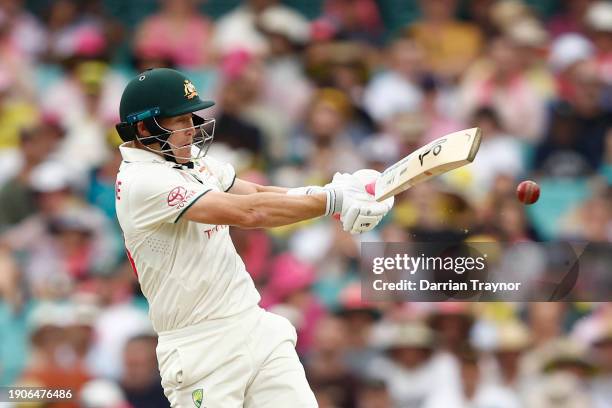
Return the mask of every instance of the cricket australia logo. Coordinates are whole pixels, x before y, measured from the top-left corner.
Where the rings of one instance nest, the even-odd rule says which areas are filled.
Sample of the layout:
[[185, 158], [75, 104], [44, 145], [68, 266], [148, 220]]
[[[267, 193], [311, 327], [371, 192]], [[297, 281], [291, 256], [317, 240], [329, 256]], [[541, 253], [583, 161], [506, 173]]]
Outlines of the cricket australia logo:
[[191, 190], [188, 191], [187, 189], [181, 186], [177, 186], [170, 191], [167, 198], [167, 203], [170, 207], [183, 208], [187, 202], [195, 193], [195, 191]]
[[199, 95], [195, 87], [190, 80], [185, 80], [184, 83], [184, 95], [187, 99], [191, 99]]
[[204, 408], [202, 407], [203, 397], [203, 389], [197, 389], [192, 392], [192, 399], [194, 403], [197, 408]]

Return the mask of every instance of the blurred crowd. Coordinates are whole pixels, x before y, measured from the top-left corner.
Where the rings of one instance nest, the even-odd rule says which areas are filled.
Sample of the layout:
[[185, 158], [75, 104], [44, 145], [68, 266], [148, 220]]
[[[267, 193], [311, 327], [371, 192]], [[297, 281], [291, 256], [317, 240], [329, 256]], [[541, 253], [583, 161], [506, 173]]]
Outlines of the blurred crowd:
[[[168, 408], [160, 383], [155, 354], [156, 338], [147, 319], [147, 306], [127, 260], [114, 210], [119, 138], [114, 129], [121, 92], [129, 79], [146, 68], [165, 66], [184, 70], [204, 97], [217, 103], [203, 115], [216, 118], [215, 141], [208, 154], [233, 164], [242, 179], [288, 187], [327, 183], [336, 171], [351, 172], [363, 168], [382, 169], [423, 144], [452, 131], [479, 125], [485, 134], [476, 162], [398, 195], [394, 209], [375, 231], [361, 236], [348, 236], [334, 220], [321, 219], [267, 231], [231, 229], [234, 243], [262, 294], [262, 306], [289, 318], [299, 331], [298, 351], [321, 408], [536, 407], [612, 407], [612, 305], [608, 303], [370, 303], [360, 300], [359, 257], [361, 241], [480, 241], [505, 243], [558, 240], [611, 243], [612, 229], [612, 2], [588, 0], [558, 1], [548, 13], [542, 13], [537, 0], [416, 0], [401, 2], [365, 0], [321, 0], [314, 19], [278, 0], [244, 0], [215, 18], [204, 13], [205, 0], [172, 0], [123, 3], [151, 5], [154, 10], [131, 27], [118, 17], [112, 0], [52, 0], [33, 6], [22, 0], [0, 0], [0, 385], [21, 384], [73, 389], [75, 400], [38, 405], [51, 408]], [[525, 208], [513, 195], [518, 180], [535, 179], [543, 189], [539, 203]], [[415, 19], [391, 30], [381, 10], [390, 5], [411, 9]], [[611, 272], [610, 264], [593, 266]]]

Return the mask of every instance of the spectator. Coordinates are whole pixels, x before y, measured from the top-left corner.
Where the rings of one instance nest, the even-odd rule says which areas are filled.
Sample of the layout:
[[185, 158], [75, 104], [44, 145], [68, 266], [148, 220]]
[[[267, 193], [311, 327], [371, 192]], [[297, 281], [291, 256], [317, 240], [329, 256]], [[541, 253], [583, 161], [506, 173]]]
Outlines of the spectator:
[[63, 297], [71, 282], [86, 278], [90, 273], [103, 272], [116, 263], [116, 244], [109, 233], [108, 221], [98, 211], [86, 205], [74, 195], [71, 189], [66, 171], [62, 166], [52, 163], [45, 163], [33, 171], [31, 178], [32, 187], [37, 193], [37, 204], [39, 211], [3, 234], [2, 242], [14, 251], [28, 254], [24, 266], [26, 280], [32, 289], [38, 296]]
[[263, 140], [258, 140], [250, 136], [241, 140], [243, 144], [251, 143], [252, 149], [254, 143], [260, 143], [258, 155], [255, 160], [261, 159], [261, 153], [273, 165], [285, 159], [287, 146], [287, 134], [290, 128], [287, 118], [279, 114], [266, 98], [266, 89], [267, 85], [263, 61], [249, 54], [238, 52], [227, 55], [223, 66], [225, 77], [223, 86], [227, 93], [223, 102], [223, 111], [229, 115], [232, 115], [256, 127], [261, 134]]
[[524, 71], [527, 79], [537, 93], [539, 98], [543, 100], [547, 103], [554, 99], [556, 90], [554, 78], [547, 66], [543, 53], [547, 46], [548, 42], [548, 34], [536, 18], [532, 17], [520, 19], [505, 30], [505, 34], [516, 44], [518, 57]]
[[537, 90], [530, 81], [522, 65], [517, 44], [508, 37], [501, 36], [495, 38], [490, 41], [486, 58], [479, 63], [472, 65], [463, 78], [460, 91], [460, 115], [465, 118], [471, 116], [475, 110], [482, 106], [491, 106], [498, 112], [503, 127], [508, 132], [530, 143], [537, 142], [542, 136], [545, 117], [545, 105]]
[[526, 398], [528, 406], [547, 408], [557, 406], [592, 407], [592, 402], [588, 387], [588, 380], [593, 371], [593, 365], [586, 353], [586, 348], [566, 339], [559, 339], [550, 343], [539, 351], [540, 365], [543, 375], [538, 383], [534, 383]]
[[556, 338], [561, 337], [562, 333], [564, 313], [566, 306], [561, 303], [551, 303], [537, 302], [528, 304], [528, 314], [527, 323], [530, 329], [533, 341], [536, 347], [543, 346]]
[[[353, 171], [361, 167], [361, 161], [354, 146], [355, 141], [362, 139], [364, 136], [358, 126], [354, 126], [352, 109], [349, 98], [340, 91], [333, 89], [321, 89], [313, 98], [309, 111], [305, 129], [299, 130], [293, 141], [292, 154], [294, 158], [307, 163], [311, 170], [321, 174], [324, 178], [336, 171]], [[334, 162], [329, 158], [334, 157]]]
[[466, 11], [469, 21], [478, 26], [482, 33], [484, 38], [489, 38], [499, 33], [499, 28], [494, 20], [494, 7], [500, 7], [510, 2], [506, 1], [502, 3], [494, 0], [475, 0], [469, 2], [466, 6], [467, 10]]
[[460, 391], [453, 397], [453, 393], [436, 393], [433, 399], [424, 406], [428, 407], [446, 407], [450, 406], [457, 407], [486, 406], [504, 408], [517, 408], [521, 406], [520, 402], [514, 393], [503, 387], [486, 383], [482, 377], [481, 370], [479, 366], [479, 356], [474, 350], [466, 349], [459, 352], [459, 358], [461, 369], [461, 378], [462, 386]]
[[584, 21], [586, 24], [588, 32], [596, 48], [596, 54], [595, 61], [600, 79], [608, 85], [612, 84], [612, 5], [605, 1], [596, 1], [589, 4], [584, 17]]
[[[434, 334], [430, 329], [418, 322], [412, 323], [392, 323], [380, 326], [374, 341], [385, 353], [383, 357], [373, 362], [368, 369], [368, 375], [385, 382], [395, 406], [408, 407], [415, 407], [427, 406], [434, 398], [435, 394], [450, 392], [458, 379], [454, 370], [450, 370], [446, 363], [434, 356], [435, 351]], [[434, 383], [439, 385], [435, 388], [430, 385]]]
[[133, 408], [125, 400], [125, 398], [120, 389], [116, 384], [110, 381], [101, 379], [89, 381], [82, 389], [79, 398], [82, 408]]
[[401, 38], [391, 44], [388, 50], [388, 71], [373, 78], [364, 91], [364, 106], [369, 115], [379, 123], [383, 123], [396, 114], [404, 112], [414, 112], [419, 110], [422, 97], [420, 90], [417, 85], [421, 74], [424, 69], [424, 51], [421, 45], [411, 39]]
[[428, 143], [445, 135], [466, 127], [463, 122], [456, 118], [454, 105], [457, 103], [454, 88], [446, 86], [431, 76], [426, 76], [420, 81], [420, 85], [423, 95], [423, 100], [421, 106], [421, 111], [417, 115], [421, 116], [425, 123], [427, 129], [424, 133], [423, 144]]
[[612, 399], [611, 391], [612, 389], [612, 326], [609, 325], [609, 322], [604, 322], [600, 325], [599, 332], [592, 341], [591, 349], [593, 356], [593, 360], [597, 362], [599, 372], [593, 383], [593, 400], [595, 408], [604, 408]]
[[126, 343], [123, 354], [124, 369], [120, 383], [127, 400], [133, 408], [167, 408], [168, 402], [165, 398], [157, 366], [155, 350], [157, 345], [157, 337], [145, 334], [133, 337]]
[[199, 12], [196, 6], [197, 2], [193, 0], [173, 0], [169, 1], [159, 1], [161, 8], [159, 12], [146, 18], [136, 30], [134, 41], [134, 47], [137, 54], [142, 56], [162, 58], [170, 60], [174, 66], [190, 69], [200, 68], [208, 65], [213, 57], [212, 34], [213, 25], [210, 19]]
[[423, 16], [422, 20], [416, 22], [408, 28], [408, 33], [425, 52], [428, 69], [441, 80], [454, 81], [459, 78], [466, 69], [480, 53], [482, 46], [482, 35], [478, 27], [472, 24], [461, 22], [455, 19], [455, 13], [457, 9], [457, 0], [436, 0], [434, 1], [420, 1], [419, 5]]
[[0, 277], [0, 384], [13, 384], [16, 378], [20, 376], [27, 361], [29, 352], [29, 340], [30, 334], [27, 320], [29, 316], [33, 302], [28, 298], [26, 293], [28, 289], [22, 285], [21, 272], [16, 260], [7, 249], [0, 248], [0, 268], [3, 272]]
[[116, 188], [120, 188], [116, 183], [115, 178], [121, 162], [121, 157], [118, 147], [122, 142], [115, 129], [112, 129], [107, 132], [106, 142], [111, 153], [109, 158], [97, 168], [91, 171], [88, 182], [86, 196], [89, 203], [101, 210], [112, 223], [117, 226], [115, 211], [115, 206]]
[[48, 121], [34, 127], [22, 130], [20, 137], [20, 149], [16, 158], [17, 163], [11, 171], [17, 173], [0, 187], [0, 232], [14, 226], [36, 212], [36, 203], [29, 184], [33, 170], [52, 154], [63, 137], [63, 131], [54, 123]]
[[585, 16], [590, 5], [594, 1], [590, 0], [565, 0], [561, 2], [561, 9], [558, 13], [551, 17], [548, 23], [547, 28], [551, 35], [556, 38], [564, 34], [573, 33], [583, 33], [586, 31], [585, 22]]
[[600, 173], [607, 179], [608, 185], [612, 185], [612, 133], [609, 129], [606, 133], [605, 144], [605, 148], [604, 159], [602, 165], [600, 169]]
[[328, 24], [332, 29], [334, 38], [339, 40], [355, 42], [361, 42], [366, 44], [377, 45], [381, 44], [383, 28], [382, 21], [378, 7], [375, 1], [369, 0], [359, 0], [355, 1], [343, 0], [326, 0], [324, 6], [323, 14], [317, 22], [319, 24]]
[[[263, 13], [257, 23], [260, 30], [266, 38], [269, 50], [269, 55], [264, 66], [263, 100], [278, 112], [282, 112], [283, 116], [295, 121], [301, 120], [312, 92], [311, 86], [304, 75], [301, 54], [310, 39], [310, 27], [308, 21], [301, 16], [286, 9], [275, 7]], [[279, 158], [286, 152], [278, 151], [273, 157]], [[289, 89], [286, 84], [293, 84]]]
[[282, 13], [288, 18], [294, 21], [299, 21], [301, 18], [297, 12], [283, 5], [279, 4], [278, 0], [248, 0], [245, 4], [239, 6], [223, 17], [217, 22], [214, 35], [214, 42], [217, 52], [222, 55], [239, 50], [243, 50], [256, 55], [263, 55], [269, 52], [268, 44], [265, 37], [258, 29], [257, 25], [258, 21], [264, 20], [265, 13]]
[[565, 219], [560, 221], [562, 234], [568, 236], [588, 242], [597, 243], [609, 242], [612, 231], [612, 211], [608, 198], [603, 194], [591, 198], [582, 203], [576, 210], [566, 215]]
[[571, 97], [557, 105], [553, 111], [553, 117], [549, 127], [546, 132], [546, 138], [538, 145], [535, 156], [534, 166], [542, 170], [545, 174], [560, 177], [572, 177], [583, 176], [592, 172], [599, 168], [603, 159], [604, 143], [606, 132], [610, 124], [610, 113], [601, 105], [602, 91], [602, 84], [595, 70], [595, 66], [590, 62], [579, 62], [572, 71], [572, 76], [570, 84], [572, 90]]
[[380, 311], [372, 304], [361, 299], [361, 285], [356, 282], [345, 287], [339, 294], [340, 304], [335, 314], [343, 320], [348, 330], [352, 335], [347, 339], [346, 352], [345, 350], [347, 364], [354, 374], [356, 376], [365, 371], [372, 360], [377, 355], [370, 345], [370, 341], [375, 323], [380, 317]]
[[222, 143], [233, 149], [242, 150], [249, 155], [247, 160], [246, 167], [254, 166], [257, 162], [257, 158], [263, 156], [265, 147], [265, 140], [260, 129], [251, 122], [244, 118], [245, 100], [246, 96], [244, 91], [238, 82], [228, 81], [222, 85], [219, 97], [221, 112], [217, 117], [216, 134], [217, 140]]
[[28, 61], [36, 61], [46, 50], [45, 29], [35, 16], [25, 9], [23, 0], [3, 0], [0, 4], [0, 25], [7, 25], [2, 31], [6, 30], [7, 39], [10, 46], [17, 56]]
[[479, 151], [478, 160], [474, 162], [472, 172], [478, 191], [490, 191], [497, 176], [501, 174], [506, 175], [515, 180], [525, 171], [522, 154], [522, 147], [517, 138], [505, 133], [497, 113], [493, 108], [483, 107], [475, 112], [472, 121], [472, 125], [481, 128], [483, 137]]
[[469, 333], [474, 322], [472, 313], [471, 313], [469, 304], [458, 302], [447, 302], [443, 303], [436, 303], [428, 320], [428, 325], [435, 331], [440, 350], [450, 351], [452, 353], [457, 353], [466, 346], [469, 338]]
[[370, 381], [364, 381], [360, 383], [358, 398], [357, 408], [392, 408], [393, 404], [385, 383], [381, 381], [372, 380]]
[[495, 342], [492, 349], [498, 376], [498, 384], [521, 395], [525, 388], [529, 385], [524, 370], [523, 363], [524, 355], [530, 345], [529, 331], [525, 325], [520, 321], [509, 321], [499, 323], [496, 328]]
[[144, 333], [151, 334], [152, 328], [145, 311], [135, 303], [130, 286], [131, 280], [125, 278], [125, 271], [129, 279], [131, 272], [120, 268], [113, 274], [97, 277], [92, 289], [100, 298], [99, 303], [102, 309], [94, 328], [96, 340], [92, 352], [93, 373], [98, 377], [110, 378], [116, 381], [120, 379], [123, 373], [124, 362], [123, 358], [126, 345], [129, 340]]
[[289, 253], [278, 255], [270, 265], [271, 270], [270, 277], [267, 287], [262, 297], [262, 305], [287, 318], [294, 324], [298, 333], [298, 342], [296, 349], [300, 353], [305, 353], [310, 349], [317, 323], [325, 314], [325, 310], [317, 299], [309, 291], [316, 278], [312, 266], [304, 262], [301, 262]]
[[593, 57], [595, 52], [594, 44], [585, 37], [574, 33], [565, 34], [557, 38], [551, 45], [549, 57], [549, 64], [553, 71], [556, 77], [557, 95], [563, 100], [569, 100], [573, 97], [574, 91], [572, 80], [573, 72], [580, 62], [587, 61]]
[[48, 30], [47, 37], [48, 46], [47, 51], [47, 58], [53, 61], [64, 61], [76, 55], [86, 55], [91, 57], [99, 54], [106, 44], [103, 33], [104, 25], [100, 16], [86, 13], [85, 5], [75, 0], [58, 0], [48, 6], [46, 26]]
[[116, 109], [124, 83], [123, 77], [112, 70], [107, 63], [100, 60], [92, 60], [87, 59], [76, 62], [70, 69], [69, 75], [51, 86], [42, 102], [45, 113], [58, 117], [62, 126], [66, 128], [67, 134], [58, 152], [58, 157], [65, 161], [76, 174], [83, 174], [102, 164], [108, 157], [110, 153], [104, 138], [106, 130], [111, 123], [115, 123], [117, 115]]
[[12, 87], [13, 78], [10, 73], [0, 67], [0, 125], [3, 129], [0, 138], [0, 154], [6, 152], [6, 149], [13, 149], [17, 147], [20, 131], [24, 128], [32, 125], [36, 122], [38, 114], [38, 108], [22, 98], [18, 95], [13, 95], [14, 88]]
[[[67, 328], [70, 323], [70, 317], [65, 305], [57, 303], [42, 303], [34, 311], [31, 318], [32, 330], [31, 336], [32, 348], [31, 358], [18, 383], [39, 387], [70, 390], [76, 395], [84, 385], [90, 379], [90, 375], [82, 364], [74, 358], [74, 352], [67, 340]], [[77, 403], [72, 400], [49, 403], [50, 408], [78, 408]]]
[[345, 341], [348, 335], [347, 329], [339, 319], [332, 317], [327, 317], [320, 320], [316, 328], [313, 346], [310, 353], [306, 355], [305, 367], [308, 379], [313, 388], [318, 401], [322, 405], [327, 404], [331, 407], [355, 407], [355, 396], [357, 384], [357, 380], [353, 377], [345, 363], [344, 358]]

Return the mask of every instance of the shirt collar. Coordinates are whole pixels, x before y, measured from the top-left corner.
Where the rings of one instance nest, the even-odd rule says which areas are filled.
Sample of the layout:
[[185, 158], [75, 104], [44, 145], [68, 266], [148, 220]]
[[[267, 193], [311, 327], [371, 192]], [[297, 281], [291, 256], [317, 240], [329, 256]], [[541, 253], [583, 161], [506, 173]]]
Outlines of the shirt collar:
[[193, 168], [193, 162], [189, 162], [181, 165], [167, 160], [161, 156], [151, 151], [134, 147], [132, 146], [131, 142], [127, 142], [120, 145], [119, 147], [122, 157], [125, 162], [146, 162], [161, 163], [176, 168], [182, 169]]
[[134, 147], [131, 144], [131, 142], [127, 142], [120, 145], [119, 147], [123, 160], [127, 162], [154, 162], [163, 163], [167, 162], [163, 157], [157, 154], [147, 150]]

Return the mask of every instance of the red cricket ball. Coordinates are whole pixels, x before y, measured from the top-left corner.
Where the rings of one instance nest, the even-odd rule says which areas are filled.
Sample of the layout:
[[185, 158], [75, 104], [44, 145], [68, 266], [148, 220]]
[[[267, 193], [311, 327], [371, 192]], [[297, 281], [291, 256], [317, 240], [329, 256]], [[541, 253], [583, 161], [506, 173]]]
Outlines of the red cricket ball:
[[538, 184], [533, 181], [523, 181], [517, 186], [517, 190], [516, 192], [518, 200], [525, 204], [531, 204], [535, 203], [538, 199], [540, 195], [540, 188]]

